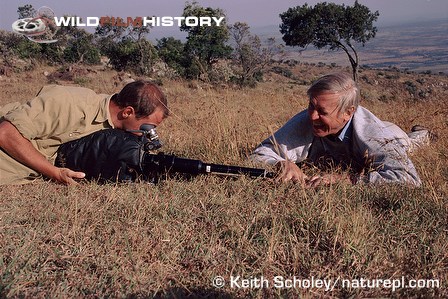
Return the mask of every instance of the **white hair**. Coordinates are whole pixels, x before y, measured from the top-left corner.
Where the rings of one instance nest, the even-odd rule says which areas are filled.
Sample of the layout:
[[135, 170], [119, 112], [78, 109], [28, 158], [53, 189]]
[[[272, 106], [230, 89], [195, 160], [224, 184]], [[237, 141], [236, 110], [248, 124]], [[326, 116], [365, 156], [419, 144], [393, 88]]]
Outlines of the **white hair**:
[[354, 107], [356, 111], [360, 101], [360, 92], [358, 87], [356, 83], [351, 76], [346, 73], [341, 72], [339, 73], [329, 74], [324, 76], [320, 78], [312, 84], [312, 86], [308, 89], [307, 93], [310, 99], [314, 98], [316, 96], [325, 92], [339, 94], [338, 112], [347, 111], [350, 107]]

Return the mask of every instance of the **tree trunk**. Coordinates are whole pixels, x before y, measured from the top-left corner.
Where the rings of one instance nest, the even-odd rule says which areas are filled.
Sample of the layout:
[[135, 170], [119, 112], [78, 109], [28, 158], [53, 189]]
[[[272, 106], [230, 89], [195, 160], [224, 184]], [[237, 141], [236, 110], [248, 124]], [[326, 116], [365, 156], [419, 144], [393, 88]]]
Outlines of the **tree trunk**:
[[341, 42], [337, 42], [338, 46], [344, 50], [348, 57], [352, 68], [352, 73], [354, 81], [357, 82], [358, 80], [358, 65], [359, 67], [358, 59], [358, 55], [355, 49], [351, 44], [347, 44], [350, 48], [352, 51], [354, 55], [354, 59], [350, 52], [348, 48], [343, 44]]

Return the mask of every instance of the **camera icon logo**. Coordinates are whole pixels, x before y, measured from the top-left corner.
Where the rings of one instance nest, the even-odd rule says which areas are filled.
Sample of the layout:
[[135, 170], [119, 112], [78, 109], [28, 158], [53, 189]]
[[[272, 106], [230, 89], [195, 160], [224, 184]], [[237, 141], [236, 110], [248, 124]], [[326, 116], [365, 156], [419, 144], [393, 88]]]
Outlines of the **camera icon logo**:
[[45, 6], [38, 9], [34, 17], [30, 18], [25, 18], [17, 20], [12, 23], [12, 30], [16, 33], [20, 34], [26, 37], [30, 40], [34, 42], [41, 43], [53, 43], [59, 41], [54, 38], [58, 29], [54, 22], [55, 12], [50, 8]]

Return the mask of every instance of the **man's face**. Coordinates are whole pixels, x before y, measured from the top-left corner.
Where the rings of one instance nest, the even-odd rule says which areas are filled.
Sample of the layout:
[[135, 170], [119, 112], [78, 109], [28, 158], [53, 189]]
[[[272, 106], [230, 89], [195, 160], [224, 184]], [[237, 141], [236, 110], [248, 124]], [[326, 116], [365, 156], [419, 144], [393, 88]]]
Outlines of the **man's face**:
[[146, 117], [142, 118], [136, 118], [135, 113], [132, 113], [128, 115], [123, 119], [122, 118], [121, 125], [122, 123], [121, 129], [126, 130], [138, 130], [142, 124], [150, 124], [155, 126], [159, 126], [162, 121], [163, 121], [165, 117], [163, 109], [159, 107], [157, 107], [153, 113]]
[[324, 137], [329, 135], [336, 134], [341, 130], [348, 121], [353, 113], [354, 108], [344, 112], [338, 113], [339, 94], [331, 93], [326, 92], [317, 95], [310, 99], [309, 103], [308, 112], [313, 128], [313, 135], [320, 137]]

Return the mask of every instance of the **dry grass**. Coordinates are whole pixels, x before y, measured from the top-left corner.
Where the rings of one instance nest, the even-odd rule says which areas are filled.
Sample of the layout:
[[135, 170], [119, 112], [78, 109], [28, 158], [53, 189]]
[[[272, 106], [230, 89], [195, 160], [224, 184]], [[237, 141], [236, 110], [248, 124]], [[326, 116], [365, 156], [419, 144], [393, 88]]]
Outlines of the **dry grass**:
[[[197, 177], [190, 181], [168, 180], [160, 184], [98, 185], [90, 183], [67, 187], [43, 181], [24, 186], [0, 187], [0, 297], [175, 297], [229, 298], [234, 297], [447, 297], [448, 269], [448, 173], [447, 114], [448, 77], [399, 74], [398, 78], [386, 79], [373, 69], [361, 73], [379, 84], [362, 82], [365, 99], [363, 104], [382, 118], [393, 121], [406, 129], [417, 123], [435, 128], [440, 138], [436, 143], [413, 154], [412, 158], [423, 180], [423, 186], [418, 189], [396, 186], [367, 187], [338, 184], [315, 190], [304, 190], [293, 184], [279, 185], [267, 180], [233, 179], [208, 176]], [[164, 81], [162, 87], [168, 95], [173, 115], [159, 127], [159, 134], [165, 143], [164, 151], [209, 162], [249, 165], [246, 156], [261, 140], [306, 106], [305, 93], [307, 87], [287, 78], [272, 76], [255, 89], [203, 88], [184, 82]], [[441, 288], [346, 288], [339, 283], [333, 291], [316, 288], [230, 288], [229, 276], [239, 276], [246, 278], [265, 278], [271, 281], [275, 276], [339, 280], [346, 279], [440, 279]], [[1, 104], [16, 100], [26, 100], [36, 93], [46, 81], [40, 70], [16, 75], [1, 82]], [[122, 87], [113, 85], [114, 72], [100, 72], [79, 82], [100, 92], [114, 92]], [[426, 79], [419, 88], [432, 88], [431, 96], [424, 100], [412, 100], [403, 86], [403, 81]], [[295, 71], [296, 76], [309, 81], [335, 69], [298, 67]], [[218, 275], [223, 276], [227, 283], [223, 289], [213, 288], [212, 279]]]

